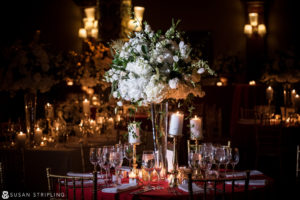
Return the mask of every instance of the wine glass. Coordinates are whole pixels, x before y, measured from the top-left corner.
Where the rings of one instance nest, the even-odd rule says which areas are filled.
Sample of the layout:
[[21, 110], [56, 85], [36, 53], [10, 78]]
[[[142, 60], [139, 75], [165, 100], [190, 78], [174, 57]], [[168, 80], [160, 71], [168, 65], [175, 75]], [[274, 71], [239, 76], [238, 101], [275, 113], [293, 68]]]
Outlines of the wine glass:
[[225, 167], [225, 174], [226, 174], [228, 166], [228, 163], [229, 165], [232, 157], [232, 151], [230, 147], [226, 146], [224, 147], [225, 155], [224, 163]]
[[112, 147], [108, 146], [104, 146], [102, 149], [102, 153], [101, 154], [102, 160], [101, 164], [102, 168], [104, 168], [106, 172], [106, 179], [107, 181], [110, 175], [110, 168], [111, 166], [110, 161], [109, 157], [110, 159], [110, 151]]
[[232, 166], [233, 173], [234, 173], [235, 167], [238, 163], [239, 161], [240, 155], [239, 157], [239, 152], [238, 148], [234, 148], [232, 151], [231, 156], [232, 154], [231, 158], [230, 163]]
[[158, 181], [157, 179], [158, 183], [161, 179], [161, 175], [160, 175], [163, 165], [162, 153], [161, 151], [157, 151], [155, 154], [155, 163], [154, 168], [157, 173], [158, 177]]
[[154, 152], [152, 151], [143, 151], [142, 160], [142, 165], [146, 171], [147, 171], [149, 176], [149, 180], [148, 187], [151, 187], [150, 182], [151, 172], [153, 169], [155, 165], [155, 159]]
[[189, 162], [191, 167], [193, 170], [193, 175], [194, 173], [196, 177], [198, 174], [198, 169], [200, 169], [201, 165], [202, 157], [201, 152], [197, 150], [191, 150], [189, 160], [190, 158], [190, 162]]
[[97, 150], [97, 162], [100, 168], [100, 176], [102, 173], [102, 164], [103, 160], [102, 155], [102, 149], [100, 146]]
[[97, 169], [98, 159], [97, 152], [97, 148], [90, 148], [90, 152], [89, 155], [90, 161], [94, 166], [94, 171], [98, 170]]
[[216, 147], [215, 156], [214, 154], [214, 159], [216, 163], [218, 171], [220, 172], [220, 167], [223, 162], [224, 164], [225, 158], [225, 151], [223, 147]]
[[125, 158], [129, 161], [129, 168], [131, 165], [131, 161], [133, 158], [133, 146], [132, 144], [128, 144], [124, 146], [124, 154]]
[[122, 165], [123, 161], [123, 153], [121, 149], [117, 147], [117, 148], [112, 149], [110, 152], [109, 159], [112, 166], [113, 167], [115, 168], [116, 180], [116, 185], [121, 184], [119, 180], [119, 171], [121, 170], [119, 170]]

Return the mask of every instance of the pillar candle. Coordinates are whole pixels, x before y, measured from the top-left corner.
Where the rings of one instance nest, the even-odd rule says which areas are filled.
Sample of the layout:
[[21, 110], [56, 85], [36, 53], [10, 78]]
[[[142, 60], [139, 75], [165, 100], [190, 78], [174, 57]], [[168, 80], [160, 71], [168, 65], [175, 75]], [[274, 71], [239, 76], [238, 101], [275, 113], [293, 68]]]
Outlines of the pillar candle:
[[178, 136], [182, 135], [182, 131], [183, 125], [184, 115], [178, 112], [177, 113], [173, 113], [171, 116], [170, 121], [169, 134], [171, 135]]
[[295, 97], [295, 104], [296, 112], [299, 112], [300, 108], [300, 98], [298, 94], [296, 94]]
[[18, 135], [17, 133], [17, 142], [18, 146], [24, 147], [26, 142], [26, 134], [24, 134], [21, 130], [21, 133], [20, 131]]
[[128, 126], [128, 143], [132, 144], [139, 143], [140, 143], [140, 129], [137, 125], [136, 123], [130, 123]]
[[273, 89], [270, 85], [266, 90], [266, 97], [268, 101], [272, 101], [273, 97]]
[[42, 128], [41, 130], [38, 126], [35, 130], [34, 141], [35, 139], [36, 144], [40, 144], [40, 143], [42, 140]]
[[296, 101], [295, 103], [295, 98], [297, 94], [296, 95], [296, 91], [294, 88], [291, 93], [291, 99], [292, 105], [295, 105]]
[[191, 135], [191, 139], [200, 139], [203, 137], [202, 128], [203, 125], [201, 116], [199, 119], [196, 115], [194, 118], [190, 119], [190, 127]]
[[83, 113], [88, 114], [90, 113], [90, 101], [86, 99], [83, 101]]

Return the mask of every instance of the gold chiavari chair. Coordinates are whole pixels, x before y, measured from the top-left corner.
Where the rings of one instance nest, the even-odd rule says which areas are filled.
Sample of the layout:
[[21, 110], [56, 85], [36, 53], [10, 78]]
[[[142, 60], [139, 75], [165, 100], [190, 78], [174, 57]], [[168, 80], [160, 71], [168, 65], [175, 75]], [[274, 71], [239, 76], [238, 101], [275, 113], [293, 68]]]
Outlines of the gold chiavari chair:
[[[226, 195], [230, 195], [230, 199], [234, 199], [234, 198], [247, 200], [248, 198], [249, 183], [250, 177], [250, 172], [248, 169], [246, 172], [246, 176], [240, 177], [227, 178], [211, 179], [193, 179], [192, 177], [192, 173], [188, 173], [188, 181], [189, 199], [191, 200], [195, 200], [194, 193], [192, 188], [192, 184], [197, 182], [203, 189], [203, 192], [196, 197], [199, 199], [204, 199], [202, 200], [211, 199], [215, 200], [218, 199], [225, 199]], [[236, 193], [236, 184], [234, 184], [238, 181], [245, 181], [243, 193], [239, 191], [238, 195], [234, 194]], [[230, 191], [226, 190], [225, 186], [226, 184], [227, 183], [231, 183], [231, 187]], [[220, 184], [222, 189], [216, 187]], [[211, 186], [211, 183], [213, 187], [209, 187], [209, 183]]]
[[73, 193], [73, 199], [75, 200], [79, 198], [75, 195], [79, 193], [75, 191], [81, 190], [80, 191], [80, 199], [84, 200], [85, 198], [85, 192], [84, 188], [87, 187], [86, 182], [87, 181], [92, 181], [92, 185], [88, 184], [88, 186], [92, 186], [92, 198], [93, 200], [97, 200], [97, 172], [95, 171], [93, 172], [93, 176], [89, 177], [68, 176], [54, 174], [52, 173], [50, 168], [46, 168], [46, 171], [48, 183], [48, 189], [51, 194], [61, 194], [64, 192], [64, 196], [60, 195], [59, 197], [50, 198], [53, 200], [60, 199], [69, 199], [70, 197], [69, 190], [70, 188]]

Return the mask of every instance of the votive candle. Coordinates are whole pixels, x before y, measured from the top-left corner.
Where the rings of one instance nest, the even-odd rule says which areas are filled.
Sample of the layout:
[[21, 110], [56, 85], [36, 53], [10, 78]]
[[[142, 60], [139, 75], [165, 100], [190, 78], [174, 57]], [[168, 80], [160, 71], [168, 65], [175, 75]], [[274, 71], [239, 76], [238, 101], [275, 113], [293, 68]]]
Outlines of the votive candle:
[[83, 102], [83, 113], [88, 114], [90, 113], [90, 101], [87, 99], [86, 98]]

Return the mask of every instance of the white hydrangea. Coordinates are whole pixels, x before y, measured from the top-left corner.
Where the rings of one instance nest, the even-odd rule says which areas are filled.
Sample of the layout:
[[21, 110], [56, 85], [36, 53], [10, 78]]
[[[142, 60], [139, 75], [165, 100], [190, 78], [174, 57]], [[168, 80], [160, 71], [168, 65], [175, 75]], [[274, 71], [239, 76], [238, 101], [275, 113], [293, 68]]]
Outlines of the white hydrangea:
[[147, 101], [144, 103], [150, 103], [152, 102], [157, 103], [161, 103], [159, 102], [163, 101], [164, 97], [165, 84], [161, 83], [162, 82], [157, 82], [156, 77], [157, 76], [153, 75], [150, 80], [150, 81], [146, 87], [145, 88], [146, 97], [145, 101]]
[[148, 61], [145, 60], [141, 57], [140, 57], [134, 62], [129, 62], [126, 67], [126, 70], [130, 72], [132, 72], [136, 74], [141, 76], [149, 74], [151, 72], [152, 68], [149, 64]]
[[172, 89], [176, 89], [178, 84], [179, 80], [178, 78], [176, 78], [169, 80], [169, 82], [168, 83], [170, 88]]

